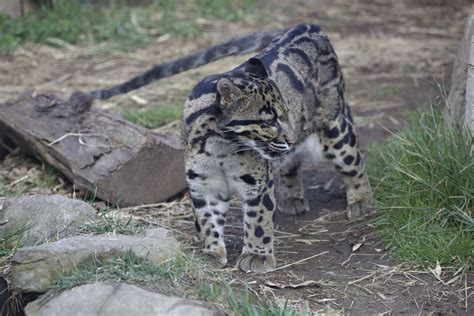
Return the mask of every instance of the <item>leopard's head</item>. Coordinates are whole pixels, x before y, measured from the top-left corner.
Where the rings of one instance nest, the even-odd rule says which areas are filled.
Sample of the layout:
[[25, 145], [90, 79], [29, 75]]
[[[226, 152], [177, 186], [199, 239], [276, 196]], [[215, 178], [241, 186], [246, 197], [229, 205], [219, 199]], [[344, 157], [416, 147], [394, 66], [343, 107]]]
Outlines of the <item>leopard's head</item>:
[[238, 148], [251, 149], [255, 150], [266, 159], [274, 159], [290, 151], [295, 141], [295, 133], [289, 124], [288, 115], [288, 108], [284, 101], [278, 88], [268, 77], [268, 74], [260, 59], [252, 58], [245, 63], [244, 72], [233, 76], [226, 76], [217, 81], [217, 98], [221, 111], [219, 124], [224, 134], [233, 138]]

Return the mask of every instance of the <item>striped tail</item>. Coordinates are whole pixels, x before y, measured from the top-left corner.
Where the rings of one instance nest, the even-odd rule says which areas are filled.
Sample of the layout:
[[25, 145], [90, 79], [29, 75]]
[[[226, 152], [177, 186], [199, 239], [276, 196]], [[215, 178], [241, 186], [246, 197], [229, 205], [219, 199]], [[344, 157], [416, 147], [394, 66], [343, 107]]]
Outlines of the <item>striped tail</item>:
[[145, 72], [125, 82], [107, 89], [96, 90], [89, 93], [90, 95], [97, 99], [105, 100], [117, 95], [126, 93], [133, 90], [140, 88], [154, 81], [180, 73], [212, 62], [225, 57], [242, 54], [260, 51], [269, 45], [274, 38], [284, 33], [287, 30], [274, 30], [266, 32], [254, 33], [245, 36], [232, 39], [227, 42], [210, 47], [197, 52], [163, 64], [156, 65]]

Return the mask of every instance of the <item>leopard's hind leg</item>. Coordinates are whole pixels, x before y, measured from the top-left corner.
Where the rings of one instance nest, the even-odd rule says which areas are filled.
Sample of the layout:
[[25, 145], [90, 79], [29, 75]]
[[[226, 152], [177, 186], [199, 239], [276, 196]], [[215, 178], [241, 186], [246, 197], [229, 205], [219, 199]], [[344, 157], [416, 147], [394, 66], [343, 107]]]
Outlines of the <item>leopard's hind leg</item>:
[[356, 135], [353, 126], [350, 110], [345, 106], [340, 113], [332, 120], [320, 131], [319, 135], [323, 148], [324, 156], [328, 159], [332, 161], [337, 171], [343, 175], [343, 179], [346, 187], [346, 194], [348, 206], [347, 214], [348, 218], [354, 218], [373, 211], [372, 198], [371, 191], [367, 175], [364, 170], [364, 164], [362, 156], [358, 147]]
[[294, 151], [274, 163], [276, 171], [275, 176], [277, 205], [277, 209], [281, 212], [287, 214], [303, 215], [310, 210], [309, 202], [304, 195], [304, 188], [302, 174], [302, 165], [308, 162], [315, 166], [322, 158], [322, 150], [316, 135], [309, 135], [306, 140], [297, 146]]
[[317, 94], [315, 106], [314, 127], [319, 137], [325, 157], [333, 162], [336, 168], [343, 177], [346, 188], [346, 194], [348, 206], [347, 217], [353, 218], [373, 211], [371, 189], [364, 168], [362, 156], [359, 150], [350, 109], [344, 99], [344, 82], [337, 58], [332, 47], [327, 42], [327, 46], [321, 45], [319, 52], [319, 70], [316, 88]]

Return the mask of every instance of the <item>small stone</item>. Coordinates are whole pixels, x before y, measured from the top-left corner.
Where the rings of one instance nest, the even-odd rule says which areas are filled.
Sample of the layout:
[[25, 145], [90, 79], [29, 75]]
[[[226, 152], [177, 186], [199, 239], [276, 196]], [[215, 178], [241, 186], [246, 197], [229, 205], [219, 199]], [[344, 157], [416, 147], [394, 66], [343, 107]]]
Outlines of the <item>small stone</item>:
[[199, 316], [224, 315], [216, 307], [208, 303], [171, 296], [168, 296], [147, 290], [134, 285], [115, 283], [107, 283], [102, 282], [83, 285], [70, 289], [64, 291], [57, 296], [53, 297], [47, 294], [41, 297], [37, 300], [27, 305], [25, 311], [27, 316], [60, 316], [64, 315], [73, 316], [100, 316], [157, 315], [177, 316], [180, 315]]
[[139, 258], [158, 264], [174, 258], [180, 245], [169, 231], [161, 228], [144, 230], [142, 235], [134, 236], [109, 234], [99, 235], [82, 235], [36, 246], [21, 248], [17, 250], [12, 259], [11, 274], [11, 284], [13, 288], [21, 292], [45, 292], [63, 276], [72, 274], [80, 265], [96, 258], [104, 258], [124, 255], [130, 251]]
[[[7, 236], [16, 234], [22, 231], [22, 235], [19, 241], [19, 245], [28, 246], [43, 243], [53, 238], [62, 238], [76, 233], [79, 227], [94, 220], [97, 216], [92, 206], [85, 202], [68, 198], [60, 195], [29, 195], [16, 198], [11, 198], [7, 199], [3, 202], [3, 206], [0, 210], [0, 236]], [[7, 246], [14, 246], [18, 244], [18, 239], [12, 239]]]

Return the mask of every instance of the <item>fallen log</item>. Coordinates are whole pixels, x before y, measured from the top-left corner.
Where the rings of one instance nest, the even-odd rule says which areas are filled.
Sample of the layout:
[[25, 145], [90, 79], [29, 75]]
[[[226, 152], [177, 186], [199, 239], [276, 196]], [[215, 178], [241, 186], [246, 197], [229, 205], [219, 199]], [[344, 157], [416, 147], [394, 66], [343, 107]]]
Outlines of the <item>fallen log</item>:
[[183, 147], [177, 138], [153, 132], [96, 109], [91, 108], [92, 100], [75, 100], [74, 96], [67, 102], [50, 95], [42, 95], [34, 96], [30, 93], [26, 93], [14, 101], [0, 104], [0, 148], [10, 150], [15, 147], [27, 154], [41, 158], [65, 175], [74, 185], [76, 189], [92, 192], [97, 198], [122, 206], [129, 206], [159, 202], [170, 198], [184, 190], [185, 182]]

